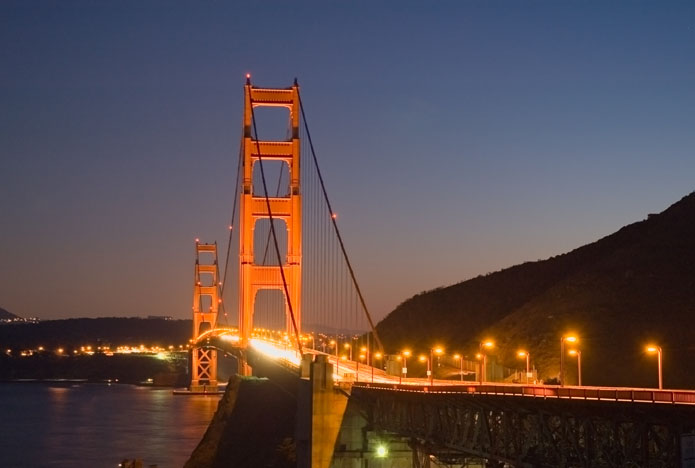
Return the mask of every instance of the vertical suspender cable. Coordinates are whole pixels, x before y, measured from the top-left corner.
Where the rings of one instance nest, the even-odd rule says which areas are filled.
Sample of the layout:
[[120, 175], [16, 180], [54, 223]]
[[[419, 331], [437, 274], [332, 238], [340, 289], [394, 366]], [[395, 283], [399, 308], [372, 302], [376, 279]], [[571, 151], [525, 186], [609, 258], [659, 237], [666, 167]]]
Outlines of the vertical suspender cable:
[[336, 221], [326, 190], [322, 175], [319, 168], [315, 151], [311, 137], [300, 93], [298, 92], [299, 103], [307, 137], [322, 191], [340, 247], [361, 304], [373, 333], [379, 349], [383, 352], [383, 346], [377, 332], [363, 296], [356, 279], [351, 263], [349, 259], [339, 230]]
[[[225, 267], [221, 286], [219, 287], [223, 316], [226, 324], [228, 325], [224, 299], [224, 289], [226, 286], [226, 281], [228, 270], [228, 264], [233, 234], [235, 216], [236, 214], [237, 201], [239, 190], [239, 183], [242, 160], [243, 146], [243, 131], [240, 143], [235, 185], [235, 191], [232, 214], [229, 226], [229, 233], [225, 259]], [[218, 266], [218, 279], [219, 277], [219, 264]]]

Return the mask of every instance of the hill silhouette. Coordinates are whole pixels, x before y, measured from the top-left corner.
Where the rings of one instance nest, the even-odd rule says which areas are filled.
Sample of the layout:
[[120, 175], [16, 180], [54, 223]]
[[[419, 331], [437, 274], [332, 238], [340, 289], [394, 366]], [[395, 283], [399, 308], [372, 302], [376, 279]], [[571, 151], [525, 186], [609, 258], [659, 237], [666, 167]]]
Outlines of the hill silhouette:
[[5, 309], [0, 307], [0, 320], [12, 320], [20, 317], [10, 312]]
[[0, 326], [0, 349], [8, 348], [29, 349], [43, 346], [48, 349], [87, 345], [95, 345], [98, 341], [116, 346], [121, 345], [135, 345], [141, 343], [164, 346], [186, 344], [191, 334], [192, 320], [172, 320], [116, 317], [103, 317], [101, 318], [81, 318], [44, 321], [32, 324], [13, 323]]
[[[446, 344], [448, 348], [474, 353], [480, 339], [491, 337], [497, 342], [497, 359], [508, 366], [521, 368], [522, 364], [514, 355], [519, 348], [528, 349], [542, 379], [557, 377], [559, 372], [560, 336], [570, 330], [581, 337], [583, 383], [589, 385], [657, 386], [656, 358], [644, 353], [645, 343], [652, 341], [662, 345], [664, 360], [664, 386], [674, 388], [695, 388], [695, 327], [695, 193], [691, 193], [661, 213], [627, 226], [613, 234], [565, 254], [541, 261], [529, 262], [443, 288], [421, 293], [402, 303], [378, 325], [378, 330], [387, 347], [393, 349], [406, 345], [427, 350], [434, 342]], [[576, 381], [576, 360], [567, 357], [568, 382]]]

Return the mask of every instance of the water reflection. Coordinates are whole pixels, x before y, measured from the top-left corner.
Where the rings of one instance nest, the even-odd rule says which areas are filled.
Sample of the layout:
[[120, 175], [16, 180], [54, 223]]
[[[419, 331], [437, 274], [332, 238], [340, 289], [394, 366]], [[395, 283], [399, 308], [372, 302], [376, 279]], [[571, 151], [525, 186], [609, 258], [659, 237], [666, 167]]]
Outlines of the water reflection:
[[122, 458], [142, 458], [146, 464], [157, 464], [160, 468], [182, 466], [201, 438], [216, 409], [219, 396], [174, 396], [170, 389], [156, 389], [123, 385], [104, 385], [84, 384], [68, 387], [62, 387], [30, 383], [0, 384], [0, 457], [0, 466], [25, 467], [115, 467]]

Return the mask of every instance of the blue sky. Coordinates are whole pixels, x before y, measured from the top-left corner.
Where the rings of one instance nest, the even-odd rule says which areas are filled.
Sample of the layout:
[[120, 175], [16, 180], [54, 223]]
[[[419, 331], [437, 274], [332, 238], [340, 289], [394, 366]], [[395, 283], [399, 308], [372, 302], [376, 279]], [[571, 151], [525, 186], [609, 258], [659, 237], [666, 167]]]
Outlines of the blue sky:
[[244, 74], [251, 72], [256, 85], [285, 87], [298, 77], [317, 150], [346, 241], [372, 309], [380, 318], [413, 294], [525, 261], [547, 258], [595, 240], [665, 208], [693, 190], [695, 124], [695, 2], [185, 2], [4, 2], [0, 11], [0, 306], [21, 315], [42, 317], [164, 315], [187, 318], [190, 310], [194, 237], [226, 243], [242, 111]]

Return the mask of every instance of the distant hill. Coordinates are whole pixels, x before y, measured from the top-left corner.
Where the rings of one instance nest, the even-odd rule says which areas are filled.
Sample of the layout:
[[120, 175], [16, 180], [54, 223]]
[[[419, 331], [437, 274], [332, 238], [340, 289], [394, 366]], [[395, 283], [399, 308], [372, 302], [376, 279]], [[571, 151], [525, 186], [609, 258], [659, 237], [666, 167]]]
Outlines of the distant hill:
[[0, 326], [0, 349], [9, 348], [28, 348], [43, 346], [49, 348], [95, 345], [98, 340], [103, 343], [108, 343], [114, 346], [143, 344], [164, 346], [186, 344], [192, 334], [192, 320], [174, 320], [108, 317], [109, 318], [85, 318], [43, 321], [31, 324], [21, 323], [16, 324], [12, 323]]
[[20, 317], [7, 311], [6, 309], [0, 308], [0, 320], [10, 320], [15, 319]]
[[[559, 339], [564, 332], [575, 331], [581, 338], [584, 384], [656, 386], [656, 357], [644, 355], [644, 345], [651, 340], [660, 343], [664, 353], [664, 386], [695, 388], [695, 198], [693, 192], [660, 214], [627, 226], [600, 240], [567, 253], [543, 261], [529, 262], [443, 288], [416, 295], [400, 305], [378, 324], [378, 330], [387, 347], [395, 348], [406, 345], [426, 349], [434, 343], [444, 343], [449, 348], [474, 353], [476, 345], [481, 338], [492, 337], [498, 342], [497, 358], [506, 365], [521, 368], [522, 364], [514, 354], [520, 348], [528, 349], [541, 377], [557, 377], [559, 370]], [[567, 358], [569, 379], [573, 380], [576, 367], [575, 358]]]

